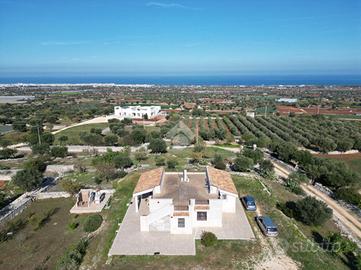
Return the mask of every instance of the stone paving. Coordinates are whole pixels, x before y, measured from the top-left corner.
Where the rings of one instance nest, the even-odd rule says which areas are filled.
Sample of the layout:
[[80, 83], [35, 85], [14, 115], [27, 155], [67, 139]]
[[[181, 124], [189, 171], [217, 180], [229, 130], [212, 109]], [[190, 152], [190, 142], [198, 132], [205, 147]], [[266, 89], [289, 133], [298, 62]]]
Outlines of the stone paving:
[[195, 243], [193, 235], [175, 235], [168, 232], [140, 232], [140, 226], [139, 215], [135, 211], [135, 205], [131, 204], [128, 209], [110, 250], [109, 252], [109, 256], [116, 255], [153, 255], [156, 253], [163, 255], [195, 255]]

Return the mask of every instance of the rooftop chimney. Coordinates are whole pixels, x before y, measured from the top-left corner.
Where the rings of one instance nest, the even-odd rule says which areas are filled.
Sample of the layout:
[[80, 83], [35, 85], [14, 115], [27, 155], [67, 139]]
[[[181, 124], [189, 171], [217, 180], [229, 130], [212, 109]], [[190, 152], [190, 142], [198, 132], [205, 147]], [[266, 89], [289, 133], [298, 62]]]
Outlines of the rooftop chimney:
[[182, 181], [185, 182], [189, 182], [189, 179], [187, 175], [187, 170], [183, 170], [183, 174]]

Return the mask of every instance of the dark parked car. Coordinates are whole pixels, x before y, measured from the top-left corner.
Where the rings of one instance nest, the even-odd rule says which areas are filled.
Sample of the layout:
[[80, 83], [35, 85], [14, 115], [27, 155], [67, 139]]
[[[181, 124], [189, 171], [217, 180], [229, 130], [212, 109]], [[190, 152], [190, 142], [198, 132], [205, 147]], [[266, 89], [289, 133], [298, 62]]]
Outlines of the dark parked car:
[[247, 211], [256, 211], [257, 207], [256, 206], [255, 200], [252, 196], [248, 195], [244, 197], [241, 200], [244, 206]]
[[270, 217], [266, 216], [258, 216], [257, 215], [256, 220], [263, 233], [267, 236], [277, 236], [278, 234], [278, 229], [276, 225], [275, 225]]

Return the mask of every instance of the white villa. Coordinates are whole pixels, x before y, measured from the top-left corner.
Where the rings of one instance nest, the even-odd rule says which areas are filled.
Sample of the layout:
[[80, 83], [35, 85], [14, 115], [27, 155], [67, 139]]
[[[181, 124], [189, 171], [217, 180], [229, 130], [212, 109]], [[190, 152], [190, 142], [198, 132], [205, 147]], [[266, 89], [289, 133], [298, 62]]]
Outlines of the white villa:
[[114, 109], [114, 116], [121, 119], [127, 118], [134, 119], [141, 119], [145, 117], [146, 115], [147, 119], [151, 119], [159, 115], [161, 108], [160, 106], [125, 106], [123, 107], [119, 106], [115, 106]]
[[135, 204], [135, 211], [139, 213], [140, 219], [140, 231], [166, 231], [172, 234], [192, 234], [195, 227], [222, 227], [222, 219], [223, 213], [234, 213], [236, 208], [236, 201], [238, 198], [238, 194], [233, 182], [229, 173], [224, 171], [215, 169], [211, 167], [207, 167], [206, 172], [196, 173], [189, 173], [185, 170], [183, 173], [173, 172], [164, 172], [163, 168], [152, 170], [142, 174], [137, 184], [133, 194], [133, 201]]
[[237, 190], [229, 173], [208, 166], [204, 172], [165, 172], [162, 167], [145, 172], [140, 176], [127, 211], [120, 225], [108, 255], [112, 256], [117, 255], [196, 255], [195, 240], [200, 239], [203, 231], [213, 232], [218, 239], [231, 240], [251, 240], [255, 237], [239, 199]]

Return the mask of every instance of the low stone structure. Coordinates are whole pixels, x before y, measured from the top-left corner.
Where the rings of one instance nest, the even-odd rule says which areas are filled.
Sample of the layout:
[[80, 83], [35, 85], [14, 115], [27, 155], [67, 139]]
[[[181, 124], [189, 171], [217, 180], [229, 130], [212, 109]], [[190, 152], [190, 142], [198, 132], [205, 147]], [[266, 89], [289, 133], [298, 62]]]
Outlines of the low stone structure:
[[115, 191], [116, 190], [102, 190], [86, 189], [82, 189], [77, 195], [77, 200], [75, 205], [70, 209], [70, 213], [75, 214], [90, 213], [94, 213], [101, 212], [102, 210], [108, 202], [110, 198]]

